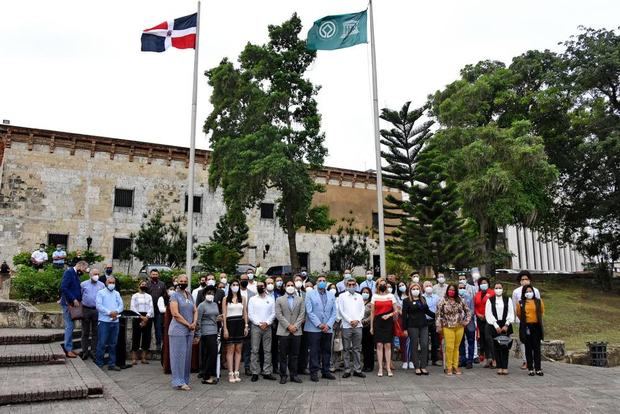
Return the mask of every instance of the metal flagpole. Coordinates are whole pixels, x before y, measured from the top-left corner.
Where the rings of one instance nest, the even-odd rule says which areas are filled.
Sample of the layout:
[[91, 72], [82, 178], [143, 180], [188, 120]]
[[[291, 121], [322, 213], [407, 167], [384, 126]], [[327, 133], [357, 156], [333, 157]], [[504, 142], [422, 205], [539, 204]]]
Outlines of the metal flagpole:
[[188, 277], [188, 286], [191, 291], [191, 273], [193, 253], [193, 209], [194, 187], [195, 153], [196, 122], [197, 102], [197, 87], [198, 67], [199, 45], [200, 17], [200, 1], [198, 1], [197, 8], [196, 33], [194, 64], [193, 90], [192, 99], [191, 130], [188, 179], [187, 204], [187, 235], [186, 258], [186, 273]]
[[376, 161], [376, 181], [379, 239], [380, 265], [381, 277], [386, 277], [386, 271], [385, 243], [384, 224], [382, 172], [381, 167], [381, 151], [379, 125], [378, 95], [377, 90], [377, 82], [376, 59], [375, 48], [374, 25], [374, 15], [373, 11], [372, 0], [369, 0], [371, 51], [372, 83], [373, 115]]

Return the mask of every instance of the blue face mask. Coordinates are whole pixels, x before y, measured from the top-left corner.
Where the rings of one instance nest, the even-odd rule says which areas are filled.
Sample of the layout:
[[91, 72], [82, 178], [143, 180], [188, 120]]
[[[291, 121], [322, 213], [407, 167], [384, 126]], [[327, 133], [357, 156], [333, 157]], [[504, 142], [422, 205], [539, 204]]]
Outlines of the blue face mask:
[[326, 287], [326, 282], [324, 281], [320, 281], [319, 283], [318, 281], [317, 287], [320, 289], [325, 289]]
[[108, 284], [107, 287], [108, 290], [113, 291], [115, 288], [115, 284]]
[[466, 289], [461, 289], [463, 288], [459, 289], [459, 295], [461, 296], [465, 296], [466, 292]]

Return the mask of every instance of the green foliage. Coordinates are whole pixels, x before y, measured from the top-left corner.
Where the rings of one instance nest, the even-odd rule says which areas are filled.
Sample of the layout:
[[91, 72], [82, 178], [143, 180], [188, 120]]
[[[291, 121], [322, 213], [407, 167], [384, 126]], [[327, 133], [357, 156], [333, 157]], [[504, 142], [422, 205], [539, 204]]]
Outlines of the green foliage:
[[242, 256], [238, 251], [226, 245], [216, 242], [208, 242], [197, 247], [198, 255], [200, 263], [205, 266], [206, 270], [210, 272], [223, 272], [231, 274], [234, 274], [238, 263]]
[[144, 220], [136, 237], [132, 236], [135, 240], [131, 254], [140, 260], [145, 264], [163, 264], [172, 267], [181, 267], [185, 264], [186, 256], [187, 237], [185, 232], [181, 228], [183, 220], [180, 216], [173, 216], [169, 222], [163, 222], [163, 211], [159, 209], [149, 215], [145, 214]]
[[14, 256], [12, 260], [13, 260], [13, 264], [14, 266], [23, 265], [30, 265], [31, 256], [32, 252], [21, 252]]
[[204, 266], [207, 271], [214, 272], [223, 272], [235, 274], [236, 266], [243, 255], [243, 251], [247, 246], [246, 242], [249, 229], [245, 221], [245, 216], [228, 211], [225, 215], [221, 216], [216, 226], [216, 230], [210, 238], [209, 242], [196, 247], [200, 264]]
[[209, 183], [212, 190], [221, 186], [228, 211], [240, 214], [262, 202], [269, 187], [278, 190], [281, 196], [277, 201], [276, 214], [280, 225], [288, 235], [290, 259], [294, 270], [299, 268], [295, 236], [298, 229], [304, 226], [309, 230], [326, 230], [333, 222], [325, 220], [327, 207], [311, 207], [313, 194], [322, 188], [313, 181], [311, 172], [321, 167], [327, 151], [323, 144], [325, 136], [320, 131], [320, 119], [315, 98], [318, 89], [303, 75], [316, 56], [316, 52], [306, 50], [305, 40], [298, 39], [302, 26], [297, 14], [279, 26], [269, 26], [269, 43], [259, 46], [248, 43], [239, 56], [239, 69], [226, 59], [206, 73], [213, 88], [211, 99], [214, 109], [204, 124], [204, 131], [209, 134], [213, 150], [210, 168]]
[[359, 266], [369, 267], [369, 260], [370, 256], [369, 245], [373, 240], [369, 240], [370, 234], [369, 229], [360, 230], [355, 225], [355, 219], [352, 215], [349, 217], [340, 218], [342, 223], [338, 227], [335, 235], [331, 235], [332, 248], [329, 254], [331, 263], [336, 266], [340, 272]]
[[414, 269], [402, 256], [392, 253], [388, 250], [386, 254], [386, 268], [387, 274], [394, 274], [401, 278], [404, 275], [409, 275]]
[[63, 269], [57, 269], [50, 265], [39, 271], [29, 266], [19, 266], [15, 276], [11, 281], [12, 290], [18, 299], [25, 299], [32, 302], [53, 302], [59, 298], [59, 291], [63, 273]]
[[[78, 250], [76, 251], [67, 252], [67, 258], [65, 259], [65, 263], [73, 263], [78, 255], [82, 258], [80, 259], [83, 260], [90, 264], [99, 263], [103, 262], [106, 258], [97, 252], [93, 250], [86, 250], [84, 251]], [[52, 256], [50, 252], [49, 257], [51, 261]]]

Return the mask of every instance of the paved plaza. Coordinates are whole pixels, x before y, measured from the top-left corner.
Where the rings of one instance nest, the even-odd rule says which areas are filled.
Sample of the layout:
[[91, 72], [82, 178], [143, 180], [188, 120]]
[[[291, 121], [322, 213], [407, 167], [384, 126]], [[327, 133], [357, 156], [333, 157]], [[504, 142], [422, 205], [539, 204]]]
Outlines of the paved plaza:
[[618, 413], [620, 409], [620, 368], [599, 368], [546, 362], [543, 366], [545, 377], [530, 377], [518, 367], [518, 361], [512, 360], [511, 375], [497, 376], [494, 371], [477, 366], [471, 370], [465, 370], [461, 377], [445, 377], [439, 367], [431, 367], [429, 377], [415, 376], [413, 371], [396, 370], [394, 378], [380, 378], [373, 374], [364, 379], [356, 378], [340, 379], [340, 372], [336, 381], [322, 380], [318, 383], [311, 383], [308, 376], [301, 376], [305, 383], [280, 385], [277, 381], [260, 380], [254, 384], [244, 375], [241, 383], [233, 384], [223, 381], [217, 385], [202, 385], [192, 373], [192, 391], [184, 392], [171, 389], [168, 375], [162, 375], [160, 364], [140, 365], [121, 372], [105, 372], [148, 413], [192, 412], [227, 413], [427, 413], [492, 413], [503, 412], [526, 413]]

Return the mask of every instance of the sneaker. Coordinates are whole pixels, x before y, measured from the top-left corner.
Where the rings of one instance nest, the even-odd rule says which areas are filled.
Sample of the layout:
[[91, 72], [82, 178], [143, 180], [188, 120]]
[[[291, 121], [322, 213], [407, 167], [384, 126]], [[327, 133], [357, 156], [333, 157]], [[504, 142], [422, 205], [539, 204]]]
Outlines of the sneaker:
[[402, 366], [402, 369], [407, 370], [408, 368], [408, 363], [406, 362], [404, 362]]
[[413, 362], [409, 362], [408, 368], [411, 369], [415, 369], [414, 363]]

